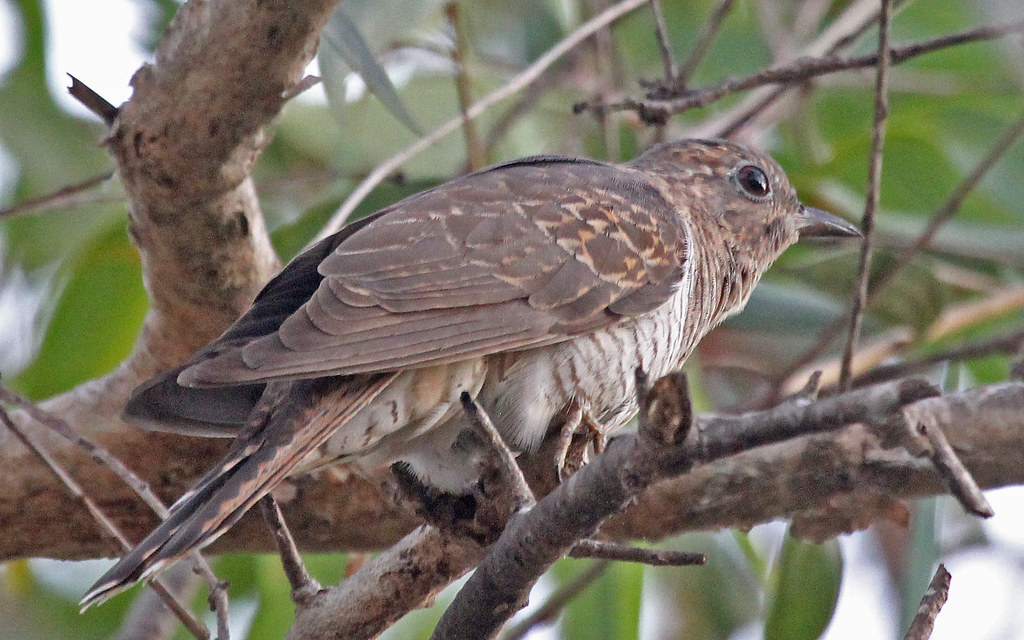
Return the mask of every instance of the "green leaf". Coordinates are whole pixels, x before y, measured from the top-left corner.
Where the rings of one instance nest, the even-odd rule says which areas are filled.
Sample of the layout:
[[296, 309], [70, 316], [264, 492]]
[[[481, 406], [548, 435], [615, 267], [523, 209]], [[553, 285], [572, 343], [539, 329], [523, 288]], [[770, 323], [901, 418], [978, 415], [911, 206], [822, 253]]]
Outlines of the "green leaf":
[[706, 566], [675, 568], [649, 568], [645, 577], [645, 587], [649, 594], [656, 594], [654, 602], [668, 605], [655, 624], [652, 635], [656, 637], [678, 637], [690, 640], [725, 640], [735, 637], [737, 631], [757, 621], [761, 613], [762, 586], [746, 556], [737, 547], [735, 538], [730, 532], [724, 531], [716, 534], [694, 533], [682, 535], [670, 541], [665, 548], [705, 553], [708, 561]]
[[907, 629], [919, 606], [921, 598], [928, 586], [939, 558], [940, 551], [937, 539], [937, 525], [936, 521], [938, 498], [933, 497], [915, 501], [909, 527], [909, 542], [906, 552], [905, 571], [900, 589], [900, 629]]
[[784, 540], [775, 569], [775, 584], [769, 599], [765, 624], [765, 640], [812, 640], [821, 636], [831, 619], [836, 607], [842, 573], [842, 558], [838, 543], [834, 538], [822, 544], [807, 543], [787, 535]]
[[[404, 124], [417, 135], [423, 135], [404, 105], [388, 75], [375, 58], [367, 43], [360, 34], [356, 26], [346, 14], [343, 5], [336, 8], [324, 29], [322, 42], [327, 43], [327, 47], [321, 46], [318, 54], [322, 62], [332, 54], [336, 54], [358, 74], [366, 84], [368, 89]], [[336, 72], [330, 74], [332, 82], [338, 80]], [[324, 80], [326, 84], [328, 75], [324, 73]], [[336, 91], [329, 94], [338, 95]]]
[[[107, 153], [97, 144], [103, 135], [101, 125], [72, 117], [55, 103], [46, 82], [44, 50], [47, 35], [41, 3], [21, 0], [17, 3], [24, 39], [20, 62], [0, 80], [0, 144], [14, 159], [10, 172], [17, 177], [13, 190], [14, 203], [53, 192], [61, 187], [95, 177], [110, 169], [111, 163]], [[73, 215], [62, 214], [26, 215], [0, 220], [0, 232], [7, 236], [7, 251], [29, 271], [48, 265], [74, 251], [78, 243], [87, 241], [106, 228], [115, 213], [123, 214], [123, 208], [107, 205], [78, 208]], [[9, 193], [6, 184], [0, 192]]]
[[[637, 637], [641, 604], [644, 566], [633, 563], [611, 563], [594, 583], [581, 594], [571, 601], [564, 611], [559, 623], [562, 637], [568, 640], [623, 640]], [[562, 567], [557, 573], [560, 584], [567, 584], [590, 564], [568, 561], [560, 564], [565, 565], [569, 564], [582, 566]]]
[[73, 387], [77, 383], [107, 373], [129, 354], [149, 305], [142, 283], [138, 253], [130, 243], [122, 225], [116, 225], [89, 246], [71, 266], [70, 278], [61, 296], [37, 358], [33, 364], [16, 379], [16, 385], [33, 398], [46, 397]]

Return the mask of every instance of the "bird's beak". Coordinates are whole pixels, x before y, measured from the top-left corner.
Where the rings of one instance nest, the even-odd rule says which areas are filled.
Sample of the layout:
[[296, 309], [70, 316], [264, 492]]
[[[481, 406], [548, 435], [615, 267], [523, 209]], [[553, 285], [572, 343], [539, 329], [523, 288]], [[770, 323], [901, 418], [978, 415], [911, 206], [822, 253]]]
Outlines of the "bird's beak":
[[801, 205], [797, 215], [798, 223], [798, 232], [800, 237], [862, 237], [862, 234], [856, 226], [837, 216], [820, 209]]

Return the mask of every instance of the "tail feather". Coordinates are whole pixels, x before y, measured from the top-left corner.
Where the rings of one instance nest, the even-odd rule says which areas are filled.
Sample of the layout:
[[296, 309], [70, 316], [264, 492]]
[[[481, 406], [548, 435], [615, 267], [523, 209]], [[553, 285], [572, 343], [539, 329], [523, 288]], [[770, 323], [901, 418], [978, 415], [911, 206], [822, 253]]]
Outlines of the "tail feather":
[[[291, 384], [293, 392], [288, 404], [270, 415], [264, 424], [239, 440], [230, 454], [172, 506], [168, 518], [101, 577], [79, 602], [83, 610], [94, 604], [102, 602], [136, 582], [151, 576], [192, 551], [210, 544], [237, 522], [258, 500], [268, 493], [297, 467], [307, 455], [319, 448], [335, 431], [390, 384], [396, 374], [384, 374], [370, 377], [364, 376], [340, 379], [340, 385], [330, 390], [327, 397], [308, 391], [317, 381], [299, 381]], [[341, 408], [337, 413], [317, 411], [316, 407], [324, 401]]]

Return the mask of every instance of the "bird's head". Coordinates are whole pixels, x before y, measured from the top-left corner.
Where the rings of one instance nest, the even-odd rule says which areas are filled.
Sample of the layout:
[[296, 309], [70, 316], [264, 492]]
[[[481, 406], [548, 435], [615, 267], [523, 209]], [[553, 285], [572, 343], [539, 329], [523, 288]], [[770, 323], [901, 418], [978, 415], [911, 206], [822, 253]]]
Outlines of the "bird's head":
[[861, 235], [854, 225], [827, 212], [803, 205], [781, 167], [768, 155], [736, 143], [720, 140], [682, 140], [656, 146], [629, 164], [656, 179], [677, 208], [702, 228], [718, 230], [715, 236], [733, 256], [748, 258], [767, 267], [784, 249], [802, 237], [856, 237]]

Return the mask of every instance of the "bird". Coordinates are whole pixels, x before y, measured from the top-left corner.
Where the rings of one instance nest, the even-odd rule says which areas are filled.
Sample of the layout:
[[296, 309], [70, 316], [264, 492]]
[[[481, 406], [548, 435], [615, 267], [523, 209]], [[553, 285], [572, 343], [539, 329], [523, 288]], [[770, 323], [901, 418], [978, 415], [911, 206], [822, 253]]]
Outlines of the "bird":
[[487, 167], [411, 196], [347, 226], [295, 257], [257, 296], [247, 313], [187, 362], [140, 385], [129, 398], [123, 415], [146, 428], [185, 434], [236, 438], [229, 454], [171, 507], [169, 517], [98, 580], [82, 599], [83, 608], [103, 600], [217, 538], [283, 479], [308, 467], [309, 462], [370, 464], [401, 460], [425, 484], [456, 495], [471, 490], [474, 470], [454, 443], [468, 423], [459, 399], [466, 392], [476, 399], [514, 452], [535, 449], [573, 402], [606, 434], [622, 427], [637, 413], [634, 370], [657, 378], [679, 368], [708, 330], [744, 307], [760, 277], [787, 247], [804, 236], [858, 237], [858, 228], [833, 214], [802, 204], [781, 167], [767, 154], [727, 140], [685, 139], [656, 145], [630, 162], [616, 164], [577, 157], [533, 156]]

